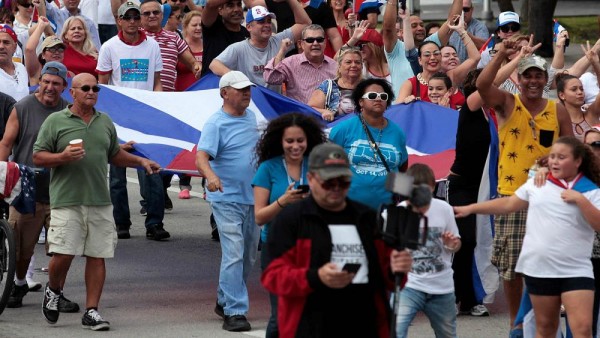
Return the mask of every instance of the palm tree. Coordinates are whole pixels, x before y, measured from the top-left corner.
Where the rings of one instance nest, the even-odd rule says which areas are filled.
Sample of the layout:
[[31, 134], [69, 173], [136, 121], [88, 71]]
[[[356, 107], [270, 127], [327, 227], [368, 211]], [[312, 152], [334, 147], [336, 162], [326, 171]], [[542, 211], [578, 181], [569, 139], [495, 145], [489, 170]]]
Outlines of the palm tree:
[[516, 162], [516, 158], [518, 158], [518, 154], [515, 152], [509, 152], [508, 154], [508, 158], [513, 160], [513, 162]]

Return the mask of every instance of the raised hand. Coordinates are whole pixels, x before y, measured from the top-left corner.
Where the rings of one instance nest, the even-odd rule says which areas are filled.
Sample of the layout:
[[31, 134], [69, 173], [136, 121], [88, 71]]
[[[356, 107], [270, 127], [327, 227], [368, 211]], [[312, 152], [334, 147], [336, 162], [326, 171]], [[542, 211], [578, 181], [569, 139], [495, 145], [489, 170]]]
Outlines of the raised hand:
[[587, 41], [586, 42], [586, 46], [582, 45], [581, 44], [581, 48], [584, 53], [586, 57], [591, 63], [595, 63], [599, 62], [599, 58], [598, 53], [593, 46], [591, 48], [589, 40]]

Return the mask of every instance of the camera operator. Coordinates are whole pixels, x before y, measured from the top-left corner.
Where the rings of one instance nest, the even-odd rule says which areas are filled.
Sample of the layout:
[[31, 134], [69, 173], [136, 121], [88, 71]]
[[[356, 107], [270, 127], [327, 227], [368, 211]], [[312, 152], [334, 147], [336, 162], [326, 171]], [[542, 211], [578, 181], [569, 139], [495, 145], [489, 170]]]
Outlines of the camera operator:
[[[452, 254], [460, 249], [461, 243], [452, 207], [444, 201], [437, 199], [432, 199], [428, 206], [415, 207], [421, 204], [414, 201], [412, 205], [415, 211], [422, 214], [424, 218], [420, 221], [421, 231], [426, 233], [425, 241], [418, 249], [411, 252], [414, 261], [405, 286], [400, 295], [400, 301], [397, 319], [396, 332], [398, 338], [408, 337], [408, 328], [418, 311], [423, 311], [430, 321], [436, 337], [456, 337], [456, 319], [455, 300], [452, 265], [451, 260]], [[435, 184], [435, 178], [432, 169], [426, 165], [416, 163], [408, 169], [407, 174], [413, 177], [415, 186], [426, 185], [433, 191]], [[402, 202], [400, 206], [408, 206], [408, 202]]]
[[390, 314], [387, 290], [393, 287], [393, 272], [409, 272], [412, 262], [409, 252], [388, 249], [380, 238], [376, 237], [376, 217], [371, 208], [346, 198], [352, 175], [347, 155], [340, 146], [329, 143], [316, 146], [309, 155], [307, 178], [311, 193], [310, 197], [285, 207], [272, 222], [267, 244], [269, 262], [261, 277], [262, 284], [271, 292], [277, 295], [279, 304], [278, 321], [280, 337], [389, 337], [389, 322]]

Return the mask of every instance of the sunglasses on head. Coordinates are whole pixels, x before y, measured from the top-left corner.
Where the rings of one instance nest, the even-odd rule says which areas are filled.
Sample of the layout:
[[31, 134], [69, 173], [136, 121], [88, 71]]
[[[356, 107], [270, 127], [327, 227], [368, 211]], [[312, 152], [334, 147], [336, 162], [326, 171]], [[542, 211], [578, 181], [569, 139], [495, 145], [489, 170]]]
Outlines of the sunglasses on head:
[[472, 8], [470, 7], [463, 7], [462, 10], [465, 14], [466, 13], [470, 12]]
[[98, 93], [99, 92], [101, 88], [99, 86], [95, 85], [92, 86], [88, 85], [83, 85], [85, 86], [77, 87], [71, 87], [73, 88], [82, 90], [84, 92], [89, 92], [91, 89], [94, 93]]
[[128, 21], [132, 20], [136, 21], [141, 20], [141, 16], [139, 15], [125, 15], [120, 18], [123, 20]]
[[326, 190], [333, 190], [334, 188], [338, 188], [342, 190], [348, 189], [351, 183], [349, 179], [341, 177], [337, 178], [333, 178], [325, 181], [318, 181], [322, 188]]
[[512, 24], [507, 24], [499, 27], [500, 30], [505, 33], [508, 33], [509, 31], [516, 32], [520, 31], [520, 24], [516, 23], [510, 23]]
[[380, 99], [384, 101], [387, 101], [389, 97], [387, 93], [383, 92], [380, 93], [376, 92], [367, 92], [361, 97], [368, 100], [373, 100]]
[[153, 10], [155, 11], [146, 11], [141, 13], [142, 16], [148, 16], [152, 15], [157, 16], [162, 12], [158, 10]]
[[322, 43], [326, 40], [325, 39], [324, 37], [309, 37], [302, 40], [305, 41], [305, 42], [311, 44], [315, 42], [316, 41], [318, 43]]

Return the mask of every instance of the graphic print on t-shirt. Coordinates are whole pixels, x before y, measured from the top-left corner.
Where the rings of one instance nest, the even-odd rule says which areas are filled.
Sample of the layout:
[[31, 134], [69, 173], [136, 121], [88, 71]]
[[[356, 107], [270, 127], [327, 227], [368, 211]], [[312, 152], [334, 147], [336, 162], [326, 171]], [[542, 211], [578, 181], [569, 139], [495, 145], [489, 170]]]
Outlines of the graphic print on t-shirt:
[[336, 264], [339, 268], [341, 270], [346, 263], [356, 263], [362, 265], [356, 273], [355, 277], [353, 279], [352, 284], [364, 284], [368, 283], [368, 263], [362, 242], [356, 229], [356, 225], [329, 225], [329, 229], [331, 234], [332, 243], [331, 262]]
[[[437, 227], [428, 227], [426, 245], [419, 247], [419, 249], [412, 252], [413, 262], [412, 272], [416, 274], [423, 274], [436, 273], [442, 271], [445, 267], [444, 261], [442, 260], [443, 244], [441, 237], [442, 233], [442, 229]], [[419, 230], [422, 232], [423, 228]]]
[[[362, 139], [358, 139], [351, 144], [349, 154], [349, 161], [357, 174], [364, 174], [374, 176], [386, 176], [387, 172], [378, 154], [374, 152], [367, 140]], [[399, 163], [398, 153], [400, 153], [394, 145], [387, 143], [380, 143], [377, 134], [373, 134], [373, 138], [377, 143], [381, 152], [390, 168], [396, 167]]]
[[125, 81], [144, 82], [148, 81], [149, 59], [120, 59], [121, 81]]

